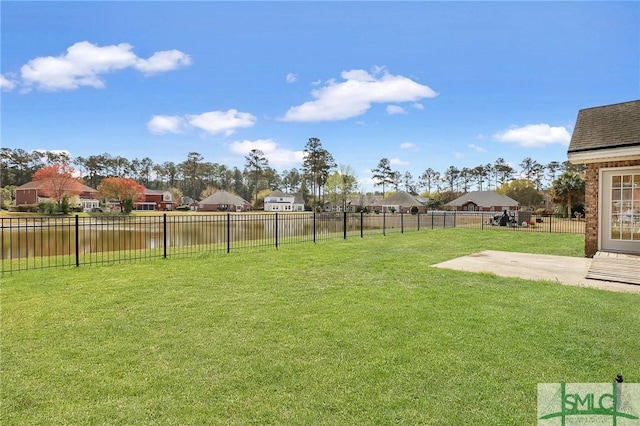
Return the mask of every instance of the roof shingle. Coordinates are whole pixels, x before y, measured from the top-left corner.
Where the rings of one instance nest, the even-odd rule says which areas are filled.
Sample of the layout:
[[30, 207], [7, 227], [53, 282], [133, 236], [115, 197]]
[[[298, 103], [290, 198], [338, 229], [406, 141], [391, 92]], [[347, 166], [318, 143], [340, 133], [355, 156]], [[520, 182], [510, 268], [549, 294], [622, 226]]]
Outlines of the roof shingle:
[[236, 195], [230, 193], [223, 190], [219, 190], [199, 202], [201, 205], [208, 204], [214, 204], [241, 205], [245, 205], [249, 204], [246, 200]]
[[446, 204], [448, 206], [461, 206], [469, 202], [472, 202], [477, 205], [482, 207], [503, 206], [516, 206], [520, 204], [517, 201], [505, 195], [498, 194], [497, 192], [491, 191], [474, 191], [465, 194], [458, 198]]
[[640, 145], [640, 100], [583, 109], [578, 112], [576, 123], [567, 153], [574, 153], [635, 146]]

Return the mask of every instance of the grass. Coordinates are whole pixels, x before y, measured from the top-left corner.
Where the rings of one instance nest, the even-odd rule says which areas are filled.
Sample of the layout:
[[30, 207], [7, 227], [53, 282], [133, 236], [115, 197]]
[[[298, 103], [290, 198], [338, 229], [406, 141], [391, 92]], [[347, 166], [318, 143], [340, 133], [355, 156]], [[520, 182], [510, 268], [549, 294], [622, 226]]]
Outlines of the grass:
[[431, 264], [486, 249], [581, 256], [583, 241], [580, 235], [497, 232], [451, 229], [280, 247], [279, 251], [266, 250], [108, 266], [23, 272], [2, 278], [1, 424], [346, 424], [536, 424], [536, 385], [542, 382], [611, 382], [618, 372], [629, 382], [640, 382], [640, 296], [434, 268]]

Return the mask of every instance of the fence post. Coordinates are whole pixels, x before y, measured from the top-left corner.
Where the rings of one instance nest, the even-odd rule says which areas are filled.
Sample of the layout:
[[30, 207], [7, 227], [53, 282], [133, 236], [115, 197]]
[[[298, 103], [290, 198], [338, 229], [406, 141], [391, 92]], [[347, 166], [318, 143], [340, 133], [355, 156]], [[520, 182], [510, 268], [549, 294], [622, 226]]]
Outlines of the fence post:
[[552, 219], [553, 215], [551, 215], [553, 214], [549, 215], [549, 231], [551, 234], [552, 230]]
[[316, 213], [314, 210], [313, 215], [313, 242], [316, 243]]
[[163, 258], [167, 259], [167, 239], [168, 241], [167, 234], [167, 215], [165, 212], [163, 215]]
[[79, 215], [75, 214], [75, 249], [76, 267], [80, 267], [79, 252]]
[[383, 236], [386, 236], [386, 211], [383, 211]]
[[484, 212], [481, 212], [481, 229], [484, 230]]
[[420, 212], [418, 212], [417, 215], [417, 231], [420, 231]]
[[363, 217], [364, 213], [361, 209], [360, 214], [360, 235], [362, 239], [363, 237]]
[[454, 211], [453, 216], [453, 226], [455, 229], [456, 225], [456, 221], [457, 213], [458, 212]]
[[227, 213], [227, 253], [230, 253], [231, 233], [230, 228], [230, 213]]
[[431, 228], [434, 229], [434, 213], [435, 212], [431, 211]]
[[404, 214], [401, 210], [400, 214], [401, 216], [401, 233], [404, 233]]
[[278, 246], [278, 214], [276, 211], [275, 216], [275, 247], [277, 250]]
[[345, 210], [343, 213], [344, 216], [343, 221], [343, 239], [347, 239], [347, 213]]

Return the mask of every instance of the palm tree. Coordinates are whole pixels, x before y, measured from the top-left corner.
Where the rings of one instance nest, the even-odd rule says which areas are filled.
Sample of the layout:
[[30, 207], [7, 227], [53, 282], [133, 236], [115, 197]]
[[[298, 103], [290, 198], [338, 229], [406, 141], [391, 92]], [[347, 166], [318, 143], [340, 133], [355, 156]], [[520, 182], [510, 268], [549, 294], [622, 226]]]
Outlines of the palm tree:
[[571, 208], [574, 202], [578, 200], [582, 197], [584, 197], [585, 189], [585, 181], [583, 176], [576, 172], [567, 170], [560, 175], [556, 181], [554, 181], [552, 189], [554, 197], [554, 201], [562, 203], [566, 208], [567, 214], [570, 219], [571, 216]]

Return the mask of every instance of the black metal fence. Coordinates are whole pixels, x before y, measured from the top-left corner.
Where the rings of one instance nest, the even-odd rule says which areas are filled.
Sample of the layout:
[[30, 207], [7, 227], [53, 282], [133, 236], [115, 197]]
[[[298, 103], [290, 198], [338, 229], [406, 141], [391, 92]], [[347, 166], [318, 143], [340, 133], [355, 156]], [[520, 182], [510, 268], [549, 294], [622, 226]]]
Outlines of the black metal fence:
[[207, 252], [227, 252], [259, 248], [277, 248], [282, 245], [359, 237], [450, 227], [504, 231], [584, 233], [584, 221], [552, 217], [516, 216], [502, 227], [492, 213], [470, 212], [432, 212], [420, 214], [385, 213], [306, 213], [248, 213], [163, 215], [104, 215], [96, 216], [0, 218], [1, 260], [1, 274], [32, 269], [66, 267], [183, 256], [191, 256]]

